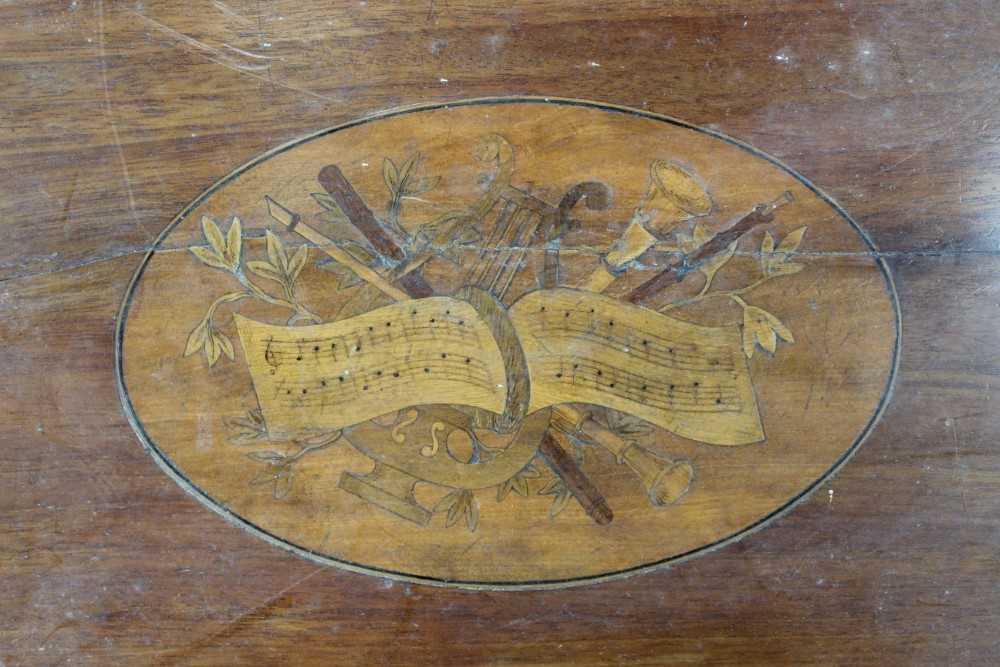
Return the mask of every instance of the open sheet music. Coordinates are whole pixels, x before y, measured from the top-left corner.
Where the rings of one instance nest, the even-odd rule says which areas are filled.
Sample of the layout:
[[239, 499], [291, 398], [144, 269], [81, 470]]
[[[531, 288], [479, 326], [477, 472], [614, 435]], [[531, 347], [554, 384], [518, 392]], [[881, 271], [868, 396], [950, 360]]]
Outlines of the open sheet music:
[[763, 434], [738, 328], [695, 325], [602, 295], [565, 288], [531, 292], [513, 304], [507, 312], [517, 340], [499, 342], [473, 306], [455, 297], [435, 297], [401, 302], [330, 324], [300, 327], [272, 326], [237, 316], [239, 333], [268, 428], [291, 432], [306, 426], [339, 429], [413, 405], [458, 404], [501, 413], [509, 391], [501, 346], [521, 345], [530, 380], [530, 413], [559, 403], [588, 403], [623, 411], [682, 436], [717, 445], [735, 445], [761, 441]]

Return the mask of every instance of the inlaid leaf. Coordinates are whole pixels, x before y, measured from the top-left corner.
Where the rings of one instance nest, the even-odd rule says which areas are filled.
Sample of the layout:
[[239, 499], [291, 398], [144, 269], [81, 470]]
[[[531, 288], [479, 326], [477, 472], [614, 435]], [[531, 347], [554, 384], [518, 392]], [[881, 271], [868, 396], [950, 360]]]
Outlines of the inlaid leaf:
[[791, 232], [782, 239], [777, 248], [777, 252], [782, 253], [791, 253], [797, 250], [808, 227], [803, 226]]
[[218, 359], [221, 353], [221, 348], [218, 346], [216, 337], [210, 332], [206, 339], [204, 348], [207, 360], [210, 367], [214, 366]]
[[474, 532], [477, 528], [479, 520], [479, 506], [478, 501], [472, 493], [470, 492], [467, 497], [468, 498], [465, 511], [466, 524], [469, 531]]
[[323, 208], [326, 210], [340, 210], [338, 205], [332, 196], [327, 193], [320, 193], [311, 193], [311, 197]]
[[241, 259], [242, 243], [242, 227], [240, 219], [235, 216], [228, 230], [226, 240], [226, 255], [229, 261], [231, 267], [238, 267]]
[[560, 478], [556, 477], [549, 481], [547, 485], [538, 492], [538, 495], [547, 496], [553, 496], [553, 501], [549, 510], [549, 517], [554, 518], [564, 509], [571, 494]]
[[202, 320], [191, 332], [188, 338], [185, 349], [184, 356], [189, 356], [201, 349], [205, 344], [208, 333], [206, 320]]
[[288, 272], [288, 278], [289, 282], [294, 283], [305, 265], [307, 260], [309, 248], [305, 245], [300, 245], [289, 261]]
[[234, 360], [234, 349], [231, 340], [224, 334], [216, 330], [213, 334], [216, 344], [221, 350], [230, 360]]
[[775, 353], [777, 342], [777, 337], [774, 331], [769, 326], [765, 326], [758, 329], [755, 333], [757, 340], [761, 347], [770, 353]]
[[229, 266], [224, 258], [216, 253], [213, 249], [199, 246], [188, 248], [200, 261], [209, 266], [216, 268], [229, 269]]
[[768, 323], [773, 331], [782, 339], [789, 343], [794, 343], [794, 338], [791, 332], [777, 317], [767, 311], [763, 311]]
[[550, 505], [549, 514], [550, 518], [556, 518], [566, 506], [571, 495], [568, 490], [566, 490], [555, 497], [551, 506]]
[[250, 480], [249, 484], [252, 486], [257, 486], [265, 484], [273, 484], [275, 477], [274, 469], [268, 467], [260, 471]]
[[514, 477], [512, 477], [497, 486], [497, 502], [500, 502], [504, 500], [514, 487]]
[[706, 243], [716, 235], [709, 229], [709, 228], [705, 221], [699, 220], [695, 225], [692, 231], [692, 237], [695, 247], [700, 247]]
[[252, 260], [247, 263], [247, 268], [257, 275], [267, 279], [279, 282], [284, 282], [284, 277], [278, 268], [269, 262], [260, 260]]
[[449, 509], [446, 518], [445, 526], [449, 527], [453, 526], [464, 511], [462, 497], [459, 495]]
[[707, 283], [711, 283], [715, 275], [734, 255], [737, 248], [738, 242], [734, 240], [726, 249], [710, 258], [698, 267], [699, 271], [705, 275]]
[[312, 198], [325, 210], [319, 215], [320, 219], [326, 222], [336, 224], [350, 222], [332, 196], [327, 193], [311, 193]]
[[774, 238], [769, 232], [765, 232], [762, 242], [761, 247], [761, 252], [765, 254], [769, 254], [774, 252], [775, 244]]
[[512, 478], [514, 483], [513, 486], [514, 491], [520, 496], [525, 497], [528, 495], [528, 482], [522, 475], [516, 475]]
[[539, 478], [539, 472], [530, 462], [527, 466], [497, 487], [497, 501], [501, 501], [512, 491], [521, 496], [526, 497], [529, 493], [528, 479]]
[[399, 171], [393, 161], [389, 157], [384, 157], [382, 165], [382, 173], [384, 181], [387, 187], [391, 192], [395, 192], [397, 188], [399, 180]]
[[772, 354], [776, 351], [778, 337], [790, 343], [795, 342], [790, 330], [774, 315], [760, 308], [753, 306], [748, 306], [744, 308], [743, 327], [743, 348], [747, 357], [751, 358], [757, 344]]
[[453, 490], [440, 499], [433, 507], [433, 512], [437, 513], [445, 511], [451, 508], [457, 501], [459, 496], [460, 490]]
[[282, 462], [285, 460], [285, 456], [278, 452], [269, 450], [249, 452], [246, 456], [257, 461], [265, 462], [274, 465]]
[[398, 171], [398, 185], [405, 186], [407, 180], [411, 177], [411, 173], [420, 157], [420, 153], [418, 153], [411, 156], [401, 165]]
[[801, 271], [804, 267], [800, 264], [789, 262], [784, 262], [782, 263], [771, 267], [770, 273], [775, 276], [792, 275]]
[[286, 468], [277, 473], [274, 478], [273, 497], [279, 500], [285, 498], [292, 491], [293, 476], [293, 472], [291, 468]]
[[230, 438], [229, 442], [236, 445], [256, 444], [262, 439], [267, 438], [267, 432], [265, 428], [246, 423], [245, 420], [232, 420], [226, 424], [237, 432]]
[[789, 258], [798, 248], [802, 240], [807, 227], [801, 227], [787, 234], [775, 248], [774, 241], [770, 234], [766, 234], [761, 248], [761, 266], [765, 274], [772, 275], [791, 275], [801, 270], [801, 265], [790, 263]]
[[208, 216], [203, 216], [201, 220], [203, 232], [206, 239], [219, 258], [226, 257], [226, 242], [216, 222]]
[[280, 273], [287, 274], [288, 270], [288, 261], [285, 249], [281, 239], [269, 230], [266, 230], [266, 241], [268, 258], [271, 264], [278, 269]]

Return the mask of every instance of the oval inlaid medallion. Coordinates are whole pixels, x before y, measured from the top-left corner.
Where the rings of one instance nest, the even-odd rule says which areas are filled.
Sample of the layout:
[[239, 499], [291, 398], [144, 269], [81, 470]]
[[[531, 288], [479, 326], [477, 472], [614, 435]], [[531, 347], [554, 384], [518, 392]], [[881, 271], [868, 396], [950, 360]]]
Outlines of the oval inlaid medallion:
[[712, 548], [748, 532], [804, 496], [845, 461], [876, 422], [891, 387], [899, 339], [897, 307], [889, 273], [864, 233], [827, 196], [776, 160], [727, 137], [649, 113], [570, 100], [482, 99], [388, 113], [321, 132], [263, 155], [206, 191], [167, 227], [135, 276], [118, 319], [118, 367], [122, 400], [139, 437], [163, 468], [189, 492], [235, 523], [309, 558], [355, 570], [424, 582], [486, 587], [540, 587], [621, 576]]

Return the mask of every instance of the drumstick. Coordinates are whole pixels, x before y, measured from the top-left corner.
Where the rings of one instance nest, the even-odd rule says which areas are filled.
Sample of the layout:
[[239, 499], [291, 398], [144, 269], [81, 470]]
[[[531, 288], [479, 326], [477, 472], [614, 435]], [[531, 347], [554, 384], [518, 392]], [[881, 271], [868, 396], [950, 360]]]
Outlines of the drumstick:
[[[357, 192], [336, 165], [327, 165], [321, 169], [318, 178], [320, 184], [333, 199], [351, 223], [369, 242], [378, 254], [398, 262], [406, 259], [406, 255], [401, 247], [382, 226]], [[408, 271], [398, 276], [397, 280], [407, 293], [415, 298], [430, 297], [434, 292], [419, 273]]]

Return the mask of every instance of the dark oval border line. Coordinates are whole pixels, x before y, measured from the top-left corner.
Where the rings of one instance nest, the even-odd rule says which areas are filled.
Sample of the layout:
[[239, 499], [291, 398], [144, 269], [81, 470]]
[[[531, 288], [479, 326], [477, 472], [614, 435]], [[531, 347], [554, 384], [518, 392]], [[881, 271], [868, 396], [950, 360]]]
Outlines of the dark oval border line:
[[[230, 522], [274, 545], [316, 562], [359, 573], [389, 578], [405, 582], [474, 590], [531, 590], [561, 588], [611, 581], [668, 567], [725, 547], [759, 530], [790, 511], [836, 474], [856, 452], [882, 416], [891, 398], [898, 370], [902, 340], [902, 320], [898, 297], [891, 272], [872, 239], [840, 205], [802, 175], [779, 160], [746, 143], [719, 132], [696, 126], [668, 116], [616, 105], [576, 99], [534, 96], [516, 96], [469, 99], [451, 102], [413, 105], [374, 114], [301, 137], [266, 152], [239, 167], [212, 185], [181, 211], [158, 236], [131, 279], [117, 317], [114, 342], [116, 383], [125, 416], [143, 446], [156, 462], [177, 484], [203, 504]], [[546, 580], [508, 581], [451, 580], [410, 574], [339, 559], [295, 544], [278, 536], [242, 517], [193, 483], [150, 438], [136, 412], [124, 380], [124, 337], [130, 307], [143, 273], [162, 242], [197, 207], [218, 190], [261, 163], [298, 146], [339, 131], [395, 116], [460, 107], [501, 104], [542, 104], [588, 108], [663, 122], [712, 137], [739, 148], [777, 167], [791, 176], [827, 204], [854, 229], [871, 251], [882, 274], [893, 307], [896, 339], [893, 347], [891, 368], [881, 398], [870, 418], [853, 443], [828, 469], [788, 502], [743, 528], [721, 539], [664, 559], [598, 575]]]

